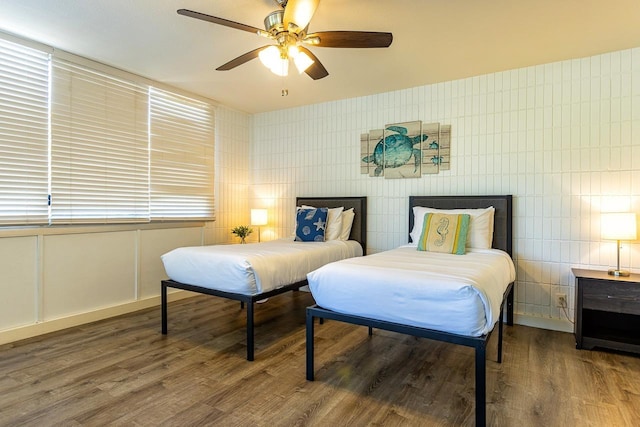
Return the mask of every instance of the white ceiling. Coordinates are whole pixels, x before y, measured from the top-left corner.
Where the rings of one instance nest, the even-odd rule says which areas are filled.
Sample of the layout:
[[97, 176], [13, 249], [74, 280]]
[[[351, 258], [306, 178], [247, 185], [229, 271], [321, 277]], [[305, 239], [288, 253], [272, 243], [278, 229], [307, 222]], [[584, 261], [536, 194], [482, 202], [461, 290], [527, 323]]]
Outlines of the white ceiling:
[[[322, 0], [309, 27], [310, 32], [337, 30], [385, 31], [393, 33], [394, 41], [388, 49], [359, 49], [311, 48], [330, 73], [328, 77], [314, 81], [305, 74], [293, 74], [285, 78], [274, 76], [256, 59], [229, 71], [215, 71], [217, 67], [246, 52], [266, 44], [267, 40], [249, 33], [178, 15], [176, 9], [185, 8], [262, 28], [264, 16], [278, 7], [272, 0], [0, 0], [0, 30], [21, 36], [200, 94], [239, 110], [254, 113], [378, 93], [572, 58], [576, 58], [640, 46], [640, 0]], [[281, 89], [288, 89], [289, 96], [281, 96]]]

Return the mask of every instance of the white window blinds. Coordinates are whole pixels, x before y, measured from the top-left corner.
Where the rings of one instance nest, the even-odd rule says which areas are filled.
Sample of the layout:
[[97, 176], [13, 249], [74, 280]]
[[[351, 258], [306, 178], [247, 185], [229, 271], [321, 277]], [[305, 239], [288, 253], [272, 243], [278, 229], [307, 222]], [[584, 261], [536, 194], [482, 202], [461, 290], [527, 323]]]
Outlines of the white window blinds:
[[48, 95], [49, 77], [49, 55], [50, 54], [0, 39], [0, 225], [19, 224], [39, 224], [48, 222], [48, 141], [49, 99]]
[[214, 159], [215, 107], [210, 102], [151, 87], [152, 82], [142, 77], [66, 53], [0, 33], [0, 225], [64, 224], [142, 222], [157, 220], [214, 220]]
[[150, 87], [150, 122], [151, 156], [150, 166], [151, 184], [151, 220], [206, 219], [214, 219], [214, 154], [215, 116], [212, 104], [210, 104]]
[[149, 220], [149, 156], [147, 88], [64, 60], [53, 58], [51, 176], [51, 223], [79, 223], [140, 222]]

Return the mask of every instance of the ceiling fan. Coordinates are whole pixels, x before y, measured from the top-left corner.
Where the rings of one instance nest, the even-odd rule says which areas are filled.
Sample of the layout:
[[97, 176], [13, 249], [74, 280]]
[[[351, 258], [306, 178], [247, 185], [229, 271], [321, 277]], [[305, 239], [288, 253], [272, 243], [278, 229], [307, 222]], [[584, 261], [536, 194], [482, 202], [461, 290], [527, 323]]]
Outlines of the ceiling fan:
[[290, 60], [292, 60], [299, 72], [304, 72], [315, 80], [322, 79], [329, 74], [325, 68], [314, 54], [303, 45], [323, 47], [344, 48], [384, 48], [390, 46], [393, 39], [392, 34], [387, 32], [347, 31], [328, 31], [308, 33], [308, 25], [315, 12], [320, 0], [275, 0], [282, 8], [269, 14], [264, 20], [265, 30], [225, 19], [185, 9], [178, 9], [178, 14], [249, 32], [253, 33], [271, 40], [277, 43], [260, 47], [244, 54], [220, 66], [216, 69], [222, 71], [230, 70], [251, 60], [259, 57], [262, 63], [274, 73], [281, 76], [287, 76]]

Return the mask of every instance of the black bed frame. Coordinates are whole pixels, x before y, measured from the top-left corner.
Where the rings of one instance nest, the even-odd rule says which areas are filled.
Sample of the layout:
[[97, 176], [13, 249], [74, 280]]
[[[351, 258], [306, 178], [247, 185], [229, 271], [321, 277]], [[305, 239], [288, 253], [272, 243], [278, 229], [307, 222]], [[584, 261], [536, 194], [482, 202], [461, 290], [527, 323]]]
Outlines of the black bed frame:
[[[480, 337], [466, 336], [358, 316], [338, 313], [315, 305], [307, 308], [306, 321], [306, 378], [310, 381], [314, 381], [314, 318], [331, 319], [358, 325], [368, 326], [370, 336], [372, 332], [372, 328], [376, 328], [475, 348], [476, 416], [476, 426], [486, 426], [486, 347], [492, 331]], [[504, 196], [411, 196], [409, 202], [409, 232], [413, 227], [413, 206], [433, 207], [442, 209], [495, 207], [493, 247], [504, 251], [512, 256], [512, 195]], [[497, 360], [500, 364], [502, 360], [502, 349], [504, 306], [507, 306], [507, 323], [513, 326], [513, 282], [505, 290], [500, 310], [498, 333], [498, 351]]]
[[[307, 284], [306, 280], [294, 283], [269, 291], [254, 295], [235, 293], [211, 289], [166, 279], [161, 281], [161, 302], [162, 334], [167, 334], [167, 307], [168, 303], [167, 298], [168, 288], [174, 288], [240, 301], [242, 309], [247, 304], [247, 322], [246, 327], [247, 361], [254, 361], [254, 303], [261, 300], [290, 291], [294, 291]], [[353, 208], [355, 215], [349, 239], [359, 241], [366, 254], [366, 233], [367, 197], [297, 197], [296, 206], [305, 205], [321, 207], [337, 207], [344, 206], [345, 210]]]

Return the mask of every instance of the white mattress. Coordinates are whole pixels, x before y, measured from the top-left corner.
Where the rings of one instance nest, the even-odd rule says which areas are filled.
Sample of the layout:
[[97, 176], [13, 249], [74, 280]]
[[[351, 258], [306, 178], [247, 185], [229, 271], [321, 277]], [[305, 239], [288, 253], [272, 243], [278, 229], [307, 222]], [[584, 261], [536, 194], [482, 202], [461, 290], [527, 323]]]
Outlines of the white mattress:
[[175, 249], [161, 256], [167, 274], [171, 279], [181, 283], [229, 292], [251, 295], [255, 295], [306, 279], [306, 274], [328, 263], [364, 254], [359, 242], [334, 240], [325, 242], [294, 242], [290, 237], [267, 242], [246, 244], [185, 247]]
[[317, 305], [333, 311], [468, 336], [481, 336], [491, 331], [497, 320], [504, 293], [509, 284], [515, 280], [515, 266], [507, 253], [493, 249], [469, 249], [465, 255], [456, 255], [418, 251], [414, 245], [408, 245], [393, 250], [329, 264], [308, 274], [309, 286]]

